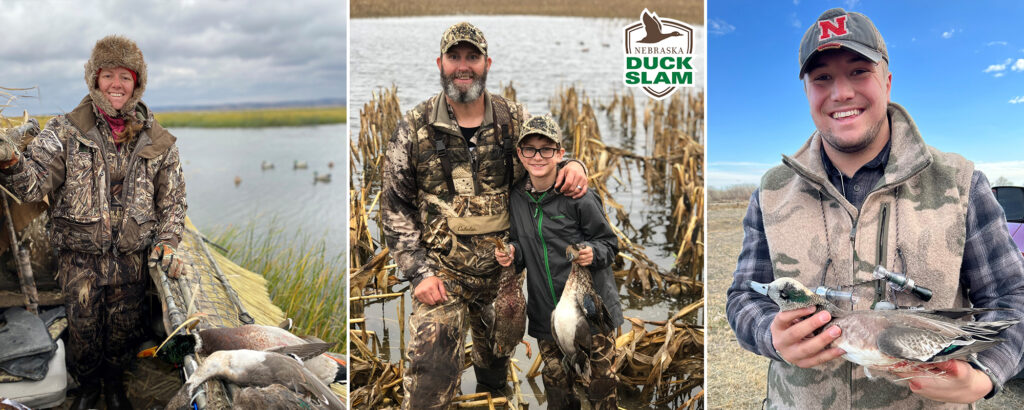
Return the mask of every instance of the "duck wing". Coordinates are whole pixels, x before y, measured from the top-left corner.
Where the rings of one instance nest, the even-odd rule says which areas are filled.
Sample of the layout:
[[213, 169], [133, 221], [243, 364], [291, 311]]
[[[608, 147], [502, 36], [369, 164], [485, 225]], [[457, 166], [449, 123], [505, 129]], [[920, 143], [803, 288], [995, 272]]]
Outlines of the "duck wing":
[[600, 297], [595, 291], [584, 295], [582, 305], [585, 315], [590, 326], [594, 327], [600, 332], [605, 334], [610, 333], [614, 325], [611, 316]]
[[295, 391], [306, 392], [318, 400], [325, 403], [332, 409], [342, 409], [346, 407], [331, 390], [299, 362], [287, 356], [268, 352], [265, 361], [265, 369], [269, 372], [270, 380], [259, 385], [266, 386], [274, 383], [281, 384]]
[[294, 355], [298, 357], [302, 360], [309, 360], [326, 352], [337, 343], [330, 343], [322, 342], [320, 343], [309, 343], [277, 347], [265, 350], [268, 352], [272, 352], [285, 355]]
[[937, 362], [951, 359], [962, 358], [987, 349], [1003, 341], [996, 336], [1003, 330], [1017, 323], [1019, 320], [984, 322], [955, 321], [941, 315], [923, 314], [904, 314], [902, 315], [889, 315], [889, 324], [878, 335], [876, 343], [881, 352], [894, 357], [922, 362]]
[[662, 34], [662, 27], [660, 21], [658, 20], [649, 13], [645, 12], [642, 17], [642, 21], [644, 25], [646, 32], [648, 36], [657, 36]]
[[924, 310], [914, 311], [916, 313], [929, 314], [941, 316], [950, 319], [962, 319], [971, 316], [993, 311], [1012, 311], [1012, 309], [1006, 308], [951, 308], [947, 309]]

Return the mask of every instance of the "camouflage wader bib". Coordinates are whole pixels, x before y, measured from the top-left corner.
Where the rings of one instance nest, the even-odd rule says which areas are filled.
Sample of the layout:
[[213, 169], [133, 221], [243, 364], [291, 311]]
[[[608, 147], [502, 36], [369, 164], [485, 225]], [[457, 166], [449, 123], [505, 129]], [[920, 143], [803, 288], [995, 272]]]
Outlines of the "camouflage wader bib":
[[[465, 276], [491, 277], [501, 269], [493, 255], [493, 244], [488, 238], [497, 236], [506, 239], [509, 226], [508, 195], [512, 177], [507, 171], [510, 167], [502, 133], [503, 129], [510, 141], [518, 130], [518, 112], [511, 113], [509, 105], [503, 98], [486, 94], [484, 120], [476, 134], [475, 148], [470, 149], [457, 125], [444, 120], [450, 117], [444, 99], [438, 96], [421, 112], [419, 122], [424, 125], [415, 130], [416, 138], [412, 155], [416, 160], [416, 170], [419, 193], [418, 204], [424, 227], [421, 238], [427, 249], [427, 256], [440, 267], [442, 274]], [[450, 168], [450, 179], [445, 175]]]
[[437, 277], [442, 280], [448, 294], [447, 302], [431, 306], [414, 301], [410, 324], [411, 338], [408, 351], [410, 366], [404, 376], [405, 399], [402, 404], [403, 409], [446, 409], [458, 392], [464, 363], [463, 342], [466, 332], [471, 329], [473, 342], [472, 361], [476, 368], [499, 372], [505, 370], [507, 359], [495, 357], [481, 317], [486, 310], [490, 310], [498, 289], [500, 269], [493, 252], [495, 246], [488, 238], [499, 237], [507, 241], [509, 228], [508, 197], [512, 164], [506, 161], [511, 153], [503, 135], [514, 139], [522, 120], [521, 107], [485, 92], [485, 118], [475, 135], [475, 148], [470, 149], [441, 94], [415, 107], [407, 117], [415, 137], [410, 154], [416, 177], [419, 218], [422, 228], [420, 240], [426, 250], [427, 263], [435, 267]]
[[[969, 306], [959, 279], [966, 234], [966, 216], [973, 163], [955, 154], [943, 153], [925, 144], [911, 118], [901, 106], [891, 102], [888, 109], [892, 141], [890, 158], [882, 178], [858, 211], [828, 179], [821, 161], [821, 138], [817, 131], [799, 151], [765, 174], [760, 186], [760, 204], [775, 277], [794, 277], [809, 287], [826, 286], [854, 292], [860, 299], [854, 309], [870, 309], [875, 301], [890, 301], [897, 305], [948, 308]], [[772, 361], [768, 374], [767, 408], [961, 408], [965, 405], [935, 402], [914, 394], [906, 387], [878, 378], [866, 379], [863, 369], [843, 359], [836, 359], [815, 368], [803, 369], [784, 362]], [[918, 284], [934, 290], [934, 296], [927, 304], [911, 295], [896, 292], [880, 281], [873, 280], [872, 273], [877, 264], [906, 275]], [[838, 306], [845, 309], [852, 308], [848, 302]]]
[[570, 380], [564, 369], [563, 364], [564, 355], [554, 340], [537, 339], [544, 366], [541, 372], [545, 395], [547, 399], [547, 408], [555, 410], [564, 409], [580, 409], [581, 399], [589, 400], [590, 408], [597, 410], [617, 410], [616, 393], [617, 379], [613, 368], [615, 339], [613, 333], [605, 334], [592, 334], [592, 345], [593, 349], [590, 356], [590, 361], [592, 372], [590, 380], [584, 381], [583, 385], [586, 396], [582, 397], [576, 396], [574, 386], [576, 380]]

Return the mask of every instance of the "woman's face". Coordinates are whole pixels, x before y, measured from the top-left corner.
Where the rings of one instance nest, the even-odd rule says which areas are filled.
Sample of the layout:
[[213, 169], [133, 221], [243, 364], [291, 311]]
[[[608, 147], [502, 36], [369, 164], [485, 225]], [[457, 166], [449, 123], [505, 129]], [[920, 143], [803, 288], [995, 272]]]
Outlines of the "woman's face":
[[101, 69], [98, 78], [98, 88], [108, 101], [115, 109], [120, 110], [132, 95], [134, 88], [134, 80], [131, 71], [121, 66], [116, 68], [107, 68]]

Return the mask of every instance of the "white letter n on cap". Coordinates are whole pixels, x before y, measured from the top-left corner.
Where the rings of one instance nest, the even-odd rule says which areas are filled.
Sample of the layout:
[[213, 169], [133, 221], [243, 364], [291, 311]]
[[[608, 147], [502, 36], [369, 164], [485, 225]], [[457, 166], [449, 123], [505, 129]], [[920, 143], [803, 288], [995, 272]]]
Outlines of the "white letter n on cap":
[[834, 20], [822, 20], [818, 22], [821, 32], [820, 40], [824, 40], [834, 36], [840, 36], [848, 34], [845, 26], [845, 22], [847, 18], [847, 15], [843, 15], [835, 18]]

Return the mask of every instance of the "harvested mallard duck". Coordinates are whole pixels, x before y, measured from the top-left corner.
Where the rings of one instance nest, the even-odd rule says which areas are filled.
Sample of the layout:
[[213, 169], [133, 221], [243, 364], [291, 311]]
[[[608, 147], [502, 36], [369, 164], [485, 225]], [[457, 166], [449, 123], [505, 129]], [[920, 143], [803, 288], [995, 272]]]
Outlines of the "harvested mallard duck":
[[235, 328], [219, 328], [205, 329], [193, 334], [175, 335], [157, 351], [157, 347], [139, 353], [139, 357], [157, 356], [172, 364], [181, 364], [185, 355], [193, 353], [207, 355], [224, 350], [249, 350], [272, 351], [287, 347], [287, 352], [296, 354], [303, 358], [303, 364], [325, 384], [347, 380], [347, 370], [342, 361], [324, 352], [334, 345], [312, 337], [302, 338], [280, 327], [253, 324], [240, 326]]

